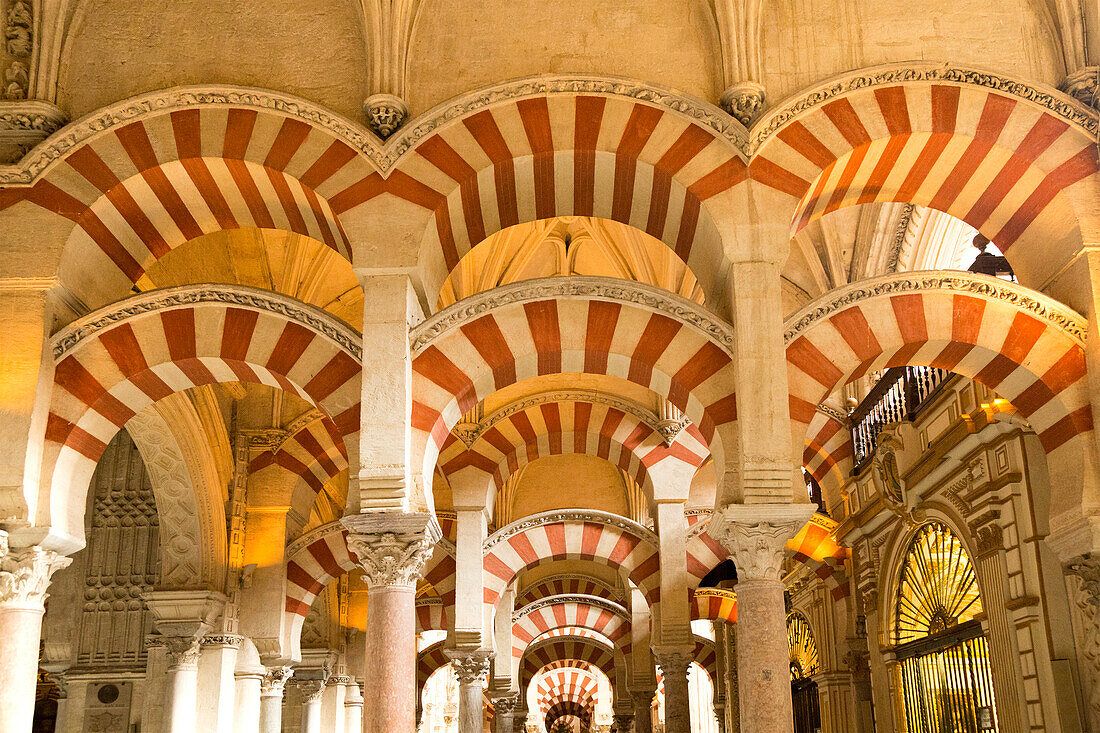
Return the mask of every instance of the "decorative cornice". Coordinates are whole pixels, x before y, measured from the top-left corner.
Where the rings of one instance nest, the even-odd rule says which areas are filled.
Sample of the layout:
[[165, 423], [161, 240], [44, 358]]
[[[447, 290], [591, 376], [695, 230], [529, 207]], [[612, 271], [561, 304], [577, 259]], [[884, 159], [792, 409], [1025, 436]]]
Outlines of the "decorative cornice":
[[61, 128], [67, 120], [63, 112], [57, 107], [49, 103], [38, 100], [27, 100], [25, 101], [0, 103], [0, 131], [15, 131], [39, 133], [43, 135], [49, 135]]
[[637, 523], [617, 515], [593, 510], [556, 510], [533, 515], [506, 525], [489, 536], [483, 544], [483, 553], [487, 554], [495, 545], [529, 529], [558, 522], [583, 522], [603, 524], [633, 533], [656, 549], [660, 545], [656, 534]]
[[328, 339], [358, 361], [362, 362], [362, 338], [354, 329], [330, 313], [290, 297], [266, 290], [237, 285], [211, 284], [197, 284], [148, 291], [105, 307], [77, 320], [60, 331], [50, 340], [55, 360], [59, 360], [78, 347], [80, 343], [99, 332], [134, 317], [154, 312], [208, 303], [235, 306], [274, 314], [291, 320]]
[[981, 87], [1027, 101], [1041, 107], [1094, 139], [1100, 131], [1100, 115], [1076, 99], [1053, 88], [1036, 86], [992, 72], [933, 63], [910, 62], [905, 64], [892, 64], [850, 72], [826, 81], [780, 103], [761, 118], [751, 131], [749, 144], [743, 152], [751, 156], [783, 127], [808, 111], [850, 92], [882, 86], [923, 82], [933, 82]]
[[597, 596], [582, 594], [562, 594], [560, 595], [550, 596], [536, 600], [515, 611], [512, 617], [513, 623], [517, 622], [528, 615], [543, 608], [560, 604], [571, 603], [589, 606], [607, 611], [629, 622], [631, 617], [628, 611], [622, 606]]
[[964, 293], [995, 299], [1015, 306], [1057, 327], [1083, 346], [1087, 331], [1087, 322], [1080, 314], [1052, 299], [1017, 284], [989, 276], [972, 273], [936, 271], [914, 271], [870, 278], [829, 292], [787, 318], [784, 325], [784, 344], [788, 345], [813, 325], [841, 310], [876, 297], [906, 293], [919, 293], [925, 291], [942, 291]]
[[[634, 401], [594, 390], [576, 389], [574, 390], [559, 390], [543, 392], [512, 402], [497, 410], [477, 423], [458, 423], [474, 427], [455, 435], [469, 448], [487, 431], [500, 422], [529, 408], [549, 403], [572, 402], [580, 402], [604, 405], [631, 414], [659, 434], [661, 422], [657, 415]], [[689, 422], [685, 416], [684, 421]]]
[[466, 298], [435, 314], [410, 331], [410, 347], [414, 357], [442, 335], [470, 321], [504, 306], [549, 299], [572, 298], [632, 304], [664, 315], [695, 329], [708, 339], [716, 343], [732, 356], [734, 348], [734, 335], [732, 326], [716, 317], [694, 302], [648, 284], [606, 277], [580, 276], [570, 276], [526, 280], [485, 291]]

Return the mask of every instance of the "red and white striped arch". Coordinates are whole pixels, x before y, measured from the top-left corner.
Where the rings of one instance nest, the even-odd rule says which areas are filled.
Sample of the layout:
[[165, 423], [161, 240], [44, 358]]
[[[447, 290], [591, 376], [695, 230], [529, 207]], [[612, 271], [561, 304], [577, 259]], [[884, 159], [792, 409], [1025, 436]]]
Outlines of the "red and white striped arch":
[[[1094, 136], [1042, 106], [1006, 92], [964, 82], [918, 80], [905, 83], [864, 84], [794, 115], [778, 109], [776, 115], [783, 123], [758, 150], [752, 165], [766, 160], [784, 172], [784, 189], [799, 200], [791, 231], [843, 206], [888, 201], [908, 202], [941, 210], [974, 226], [1006, 253], [1026, 283], [1036, 271], [1051, 275], [1041, 258], [1052, 258], [1061, 264], [1081, 242], [1076, 215], [1094, 195], [1088, 181], [1097, 173], [1097, 153]], [[1064, 105], [1073, 107], [1076, 102], [1067, 96]]]
[[608, 646], [613, 646], [613, 644], [607, 637], [600, 633], [585, 627], [571, 626], [566, 625], [558, 628], [551, 629], [541, 634], [533, 640], [531, 646], [535, 646], [542, 642], [560, 638], [575, 638], [586, 639], [602, 643]]
[[58, 537], [69, 536], [79, 542], [83, 534], [83, 496], [97, 461], [111, 438], [129, 419], [150, 404], [174, 392], [217, 382], [244, 381], [267, 385], [293, 393], [321, 409], [347, 443], [348, 455], [356, 454], [359, 417], [361, 344], [356, 333], [323, 311], [284, 296], [237, 286], [210, 291], [201, 286], [188, 286], [139, 295], [79, 319], [54, 337], [52, 344], [57, 361], [46, 429], [46, 476], [51, 476], [51, 526]]
[[419, 699], [429, 678], [437, 671], [450, 663], [444, 652], [446, 640], [442, 640], [427, 647], [417, 655], [416, 678], [416, 688], [419, 707]]
[[566, 627], [588, 628], [600, 634], [625, 653], [629, 651], [631, 626], [629, 614], [623, 609], [596, 597], [570, 596], [558, 596], [537, 602], [516, 612], [512, 627], [512, 657], [518, 661], [532, 642], [550, 630]]
[[555, 575], [540, 580], [524, 588], [516, 597], [515, 606], [519, 608], [546, 597], [557, 595], [591, 595], [618, 602], [620, 598], [620, 593], [605, 582], [593, 577], [582, 575]]
[[[340, 195], [374, 169], [373, 164], [330, 129], [269, 109], [250, 107], [244, 92], [240, 101], [231, 101], [232, 93], [184, 102], [157, 91], [104, 110], [102, 115], [133, 118], [126, 124], [77, 125], [74, 134], [82, 137], [29, 188], [10, 189], [1, 206], [25, 199], [71, 220], [74, 225], [66, 245], [65, 259], [95, 271], [99, 288], [122, 297], [156, 260], [182, 243], [214, 231], [247, 227], [282, 229], [313, 238], [351, 261], [350, 243], [339, 218]], [[151, 111], [134, 118], [133, 110], [145, 107]], [[299, 106], [313, 106], [294, 99]]]
[[526, 690], [531, 681], [543, 670], [555, 664], [567, 664], [571, 662], [580, 662], [600, 670], [610, 679], [615, 679], [614, 648], [593, 639], [574, 637], [557, 637], [529, 646], [525, 651], [519, 667], [520, 672], [519, 689]]
[[293, 510], [300, 516], [307, 519], [318, 496], [327, 484], [348, 468], [347, 448], [336, 424], [323, 416], [301, 427], [278, 446], [260, 453], [250, 462], [248, 470], [250, 474], [272, 467], [289, 472], [298, 478], [290, 503]]
[[853, 467], [854, 453], [849, 429], [834, 417], [818, 410], [809, 423], [802, 458], [802, 465], [817, 482], [827, 500], [836, 500], [841, 486], [850, 474]]
[[694, 635], [693, 661], [706, 671], [712, 682], [716, 681], [717, 677], [716, 652], [714, 643], [704, 637]]
[[696, 588], [706, 575], [729, 556], [729, 552], [722, 544], [711, 538], [704, 528], [689, 539], [686, 544], [687, 560], [687, 569], [691, 588]]
[[1087, 387], [1084, 345], [1085, 319], [1058, 303], [1016, 284], [969, 273], [929, 273], [898, 274], [875, 278], [833, 291], [788, 318], [786, 340], [791, 412], [798, 457], [802, 455], [808, 427], [817, 414], [815, 407], [834, 389], [873, 370], [902, 365], [927, 365], [956, 372], [982, 383], [1010, 402], [1027, 418], [1049, 454], [1093, 427]]
[[502, 487], [509, 476], [525, 464], [549, 455], [578, 454], [602, 458], [621, 468], [641, 486], [650, 488], [649, 468], [663, 461], [681, 461], [697, 469], [710, 453], [705, 444], [688, 429], [672, 446], [667, 446], [659, 434], [637, 416], [608, 405], [583, 401], [561, 401], [542, 404], [512, 414], [485, 430], [468, 449], [461, 441], [452, 438], [445, 443], [439, 459], [441, 469], [448, 477], [468, 467], [490, 475], [496, 488]]
[[692, 591], [691, 612], [691, 620], [719, 620], [728, 623], [737, 623], [737, 604], [735, 591], [716, 588], [697, 588]]
[[583, 730], [590, 725], [595, 711], [594, 705], [586, 706], [574, 700], [564, 700], [553, 705], [550, 709], [546, 711], [543, 720], [545, 729], [550, 730], [560, 721], [574, 729]]
[[598, 693], [599, 681], [595, 673], [583, 666], [551, 668], [543, 672], [536, 682], [536, 704], [541, 712], [549, 711], [562, 702], [574, 702], [589, 710], [594, 709]]
[[658, 546], [656, 536], [641, 526], [620, 517], [593, 511], [554, 511], [522, 519], [495, 532], [485, 542], [483, 566], [485, 572], [484, 603], [494, 606], [506, 588], [522, 569], [563, 560], [586, 560], [623, 570], [641, 591], [651, 606], [658, 601], [660, 591]]
[[616, 220], [645, 231], [668, 245], [694, 271], [708, 297], [720, 289], [723, 255], [713, 217], [719, 213], [721, 194], [746, 178], [746, 167], [736, 144], [688, 116], [619, 95], [578, 94], [575, 88], [549, 92], [543, 84], [531, 86], [526, 98], [515, 94], [472, 113], [456, 114], [416, 141], [384, 182], [378, 175], [364, 181], [360, 190], [367, 209], [385, 206], [385, 192], [423, 208], [424, 234], [420, 256], [429, 293], [435, 293], [466, 252], [490, 235], [515, 224], [565, 215], [592, 216]]
[[286, 559], [286, 596], [284, 608], [284, 647], [297, 659], [300, 655], [300, 640], [303, 623], [317, 595], [336, 578], [359, 567], [358, 559], [349, 549], [346, 542], [347, 532], [339, 522], [333, 522], [312, 531], [288, 547]]
[[[731, 336], [726, 328], [695, 304], [652, 287], [604, 278], [552, 278], [506, 286], [468, 298], [423, 323], [413, 333], [413, 393], [412, 422], [417, 456], [423, 456], [423, 475], [430, 475], [451, 428], [480, 401], [492, 393], [518, 381], [547, 374], [568, 373], [601, 374], [620, 378], [647, 388], [670, 401], [690, 418], [718, 461], [722, 456], [722, 444], [732, 444], [733, 422], [736, 418]], [[674, 303], [676, 308], [661, 312], [659, 302]], [[639, 305], [633, 299], [656, 306]]]

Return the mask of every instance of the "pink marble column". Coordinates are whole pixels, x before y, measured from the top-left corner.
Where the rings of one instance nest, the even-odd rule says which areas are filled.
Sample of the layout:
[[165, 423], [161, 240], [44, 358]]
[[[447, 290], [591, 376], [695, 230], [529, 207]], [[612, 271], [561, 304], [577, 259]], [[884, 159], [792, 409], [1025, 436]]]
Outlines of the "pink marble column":
[[33, 720], [42, 620], [49, 583], [53, 573], [69, 564], [71, 559], [37, 547], [19, 551], [8, 549], [6, 533], [0, 532], [0, 731], [7, 733], [30, 733]]
[[388, 513], [350, 515], [342, 520], [349, 531], [346, 541], [365, 572], [364, 577], [368, 585], [368, 606], [365, 639], [365, 658], [368, 671], [364, 679], [363, 733], [412, 732], [415, 728], [415, 586], [438, 538], [438, 528], [428, 515]]
[[801, 529], [813, 513], [813, 506], [805, 504], [769, 505], [730, 505], [713, 517], [708, 532], [730, 550], [737, 572], [738, 581], [736, 587], [738, 610], [736, 654], [741, 733], [793, 733], [793, 719], [783, 582], [781, 574], [785, 543]]

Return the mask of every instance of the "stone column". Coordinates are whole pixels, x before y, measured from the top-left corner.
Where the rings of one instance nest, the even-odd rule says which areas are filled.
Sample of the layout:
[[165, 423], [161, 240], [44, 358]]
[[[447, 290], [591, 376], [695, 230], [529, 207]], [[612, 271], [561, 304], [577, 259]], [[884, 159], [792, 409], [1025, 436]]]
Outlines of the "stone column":
[[487, 650], [445, 650], [445, 654], [450, 660], [459, 682], [459, 733], [481, 733], [484, 719], [483, 706], [483, 699], [485, 683], [493, 653]]
[[365, 572], [364, 577], [368, 585], [368, 613], [365, 640], [365, 658], [371, 669], [364, 683], [363, 733], [388, 733], [392, 731], [412, 731], [415, 727], [415, 586], [439, 536], [439, 527], [429, 515], [386, 512], [351, 515], [341, 521], [350, 530], [346, 541]]
[[691, 733], [691, 723], [688, 678], [688, 671], [693, 658], [692, 652], [685, 649], [663, 649], [654, 649], [654, 655], [661, 670], [664, 682], [665, 718], [664, 730], [668, 733]]
[[49, 581], [56, 571], [69, 565], [71, 559], [37, 547], [20, 550], [9, 550], [6, 533], [0, 531], [0, 641], [0, 731], [7, 733], [28, 733], [33, 721], [42, 620]]
[[781, 571], [785, 543], [798, 532], [813, 513], [814, 507], [808, 504], [782, 505], [730, 505], [711, 520], [710, 535], [730, 550], [738, 575], [736, 590], [738, 602], [737, 670], [740, 701], [741, 733], [793, 733], [793, 714], [789, 672], [789, 656], [786, 627], [786, 612]]
[[495, 733], [515, 733], [514, 728], [515, 712], [519, 702], [519, 692], [514, 691], [502, 696], [493, 697], [496, 725]]
[[326, 688], [324, 680], [305, 680], [297, 683], [300, 691], [302, 700], [301, 723], [301, 733], [321, 733], [321, 716], [322, 698]]
[[643, 689], [641, 690], [631, 690], [631, 696], [634, 702], [635, 715], [634, 713], [635, 733], [653, 733], [652, 714], [652, 704], [655, 690], [651, 689]]
[[260, 684], [260, 733], [282, 733], [282, 712], [284, 691], [287, 682], [293, 674], [292, 668], [285, 666], [267, 668]]
[[262, 666], [239, 668], [234, 672], [235, 686], [235, 711], [233, 717], [233, 727], [234, 733], [255, 733], [260, 730], [261, 687], [266, 671]]
[[198, 674], [198, 662], [201, 648], [200, 639], [187, 637], [169, 637], [164, 640], [167, 648], [168, 669], [164, 721], [164, 733], [192, 733], [197, 730]]
[[359, 683], [353, 681], [347, 684], [344, 702], [344, 729], [345, 733], [362, 733], [362, 714], [364, 702], [360, 689]]
[[235, 671], [237, 654], [242, 642], [242, 636], [220, 633], [206, 635], [201, 642], [201, 651], [198, 663], [198, 729], [206, 733], [232, 733], [235, 704]]
[[615, 713], [613, 719], [613, 731], [616, 733], [631, 733], [633, 727], [635, 716], [633, 713]]
[[322, 699], [321, 710], [321, 725], [326, 733], [345, 733], [345, 698], [347, 690], [347, 686], [351, 681], [350, 677], [340, 674], [328, 678]]

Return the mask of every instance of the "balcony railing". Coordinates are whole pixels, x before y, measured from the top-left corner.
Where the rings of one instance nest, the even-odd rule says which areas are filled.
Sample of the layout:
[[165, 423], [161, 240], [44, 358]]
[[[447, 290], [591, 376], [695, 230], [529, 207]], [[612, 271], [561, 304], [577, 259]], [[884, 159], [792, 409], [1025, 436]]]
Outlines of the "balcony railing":
[[924, 403], [934, 394], [951, 372], [931, 367], [906, 366], [888, 369], [849, 417], [855, 462], [854, 473], [861, 472], [876, 449], [877, 437], [885, 426], [904, 421], [912, 421]]

